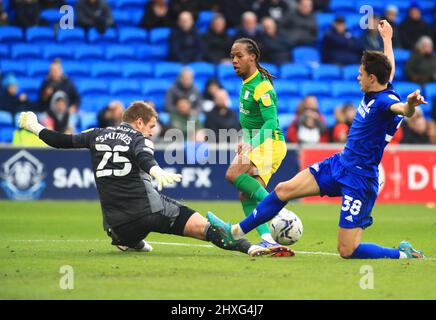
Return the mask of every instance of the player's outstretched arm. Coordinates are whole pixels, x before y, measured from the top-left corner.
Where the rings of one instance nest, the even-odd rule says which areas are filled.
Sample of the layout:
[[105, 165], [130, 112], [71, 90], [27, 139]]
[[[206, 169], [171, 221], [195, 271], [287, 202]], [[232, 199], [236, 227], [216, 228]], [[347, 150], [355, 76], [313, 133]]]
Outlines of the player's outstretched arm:
[[21, 112], [20, 116], [18, 121], [19, 127], [27, 130], [33, 133], [39, 137], [43, 141], [48, 145], [57, 148], [74, 148], [72, 135], [63, 134], [55, 131], [49, 130], [39, 123], [38, 123], [36, 115], [32, 112]]
[[389, 81], [392, 81], [394, 77], [395, 71], [395, 62], [392, 43], [393, 30], [391, 26], [387, 20], [381, 20], [378, 26], [377, 27], [380, 35], [383, 41], [384, 47], [384, 53], [388, 58], [392, 66], [392, 69]]
[[155, 178], [158, 183], [158, 191], [162, 191], [162, 187], [166, 187], [171, 184], [175, 182], [180, 182], [182, 178], [182, 174], [171, 173], [164, 170], [157, 165], [154, 165], [149, 171], [150, 175]]
[[405, 103], [397, 103], [392, 105], [391, 107], [391, 111], [397, 114], [402, 115], [408, 117], [412, 117], [415, 112], [415, 108], [423, 104], [428, 104], [420, 93], [419, 89], [414, 92], [408, 95], [407, 98], [407, 102]]

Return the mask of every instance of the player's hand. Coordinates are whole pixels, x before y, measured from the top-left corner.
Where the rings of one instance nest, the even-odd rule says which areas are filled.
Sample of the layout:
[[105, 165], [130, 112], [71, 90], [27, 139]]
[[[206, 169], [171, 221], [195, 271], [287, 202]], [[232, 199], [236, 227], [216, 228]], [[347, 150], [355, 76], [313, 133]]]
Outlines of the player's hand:
[[383, 39], [392, 39], [393, 34], [393, 30], [391, 26], [387, 20], [381, 20], [378, 25], [377, 28], [380, 35]]
[[182, 178], [182, 174], [176, 174], [167, 172], [158, 166], [155, 166], [150, 169], [150, 175], [154, 177], [157, 180], [158, 184], [158, 191], [162, 191], [162, 187], [166, 187], [171, 184], [175, 182], [180, 182]]
[[242, 142], [243, 143], [239, 143], [237, 147], [236, 152], [237, 154], [241, 154], [247, 151], [250, 151], [252, 148], [253, 147], [249, 144]]
[[424, 97], [420, 94], [420, 90], [418, 88], [416, 91], [412, 93], [407, 96], [407, 104], [411, 107], [416, 107], [422, 104], [427, 104], [429, 103], [425, 101]]
[[35, 113], [31, 112], [21, 112], [19, 117], [18, 122], [19, 127], [27, 130], [35, 134], [35, 135], [39, 135], [40, 131], [45, 128], [45, 127], [38, 123]]

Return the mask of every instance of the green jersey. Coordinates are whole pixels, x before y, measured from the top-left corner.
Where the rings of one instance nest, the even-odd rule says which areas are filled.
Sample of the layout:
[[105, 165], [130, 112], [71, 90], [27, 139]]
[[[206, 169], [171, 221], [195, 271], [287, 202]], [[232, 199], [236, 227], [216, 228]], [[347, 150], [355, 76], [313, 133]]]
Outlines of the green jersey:
[[240, 122], [241, 126], [244, 131], [244, 142], [251, 144], [253, 148], [262, 144], [266, 140], [270, 138], [277, 140], [285, 141], [284, 136], [279, 124], [277, 113], [277, 96], [271, 82], [266, 78], [257, 70], [255, 73], [244, 81], [240, 93], [239, 100]]

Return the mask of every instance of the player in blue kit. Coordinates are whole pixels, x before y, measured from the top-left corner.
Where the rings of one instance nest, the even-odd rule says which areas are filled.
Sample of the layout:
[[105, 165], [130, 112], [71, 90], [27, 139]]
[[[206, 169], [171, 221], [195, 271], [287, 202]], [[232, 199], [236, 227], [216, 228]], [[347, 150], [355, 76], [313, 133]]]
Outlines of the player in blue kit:
[[219, 229], [226, 243], [230, 244], [259, 225], [272, 219], [286, 205], [289, 200], [316, 195], [333, 197], [342, 196], [337, 248], [341, 257], [359, 259], [398, 258], [423, 258], [423, 253], [413, 249], [410, 243], [402, 241], [398, 249], [384, 247], [373, 243], [361, 243], [362, 231], [373, 223], [371, 212], [378, 194], [378, 166], [382, 158], [384, 149], [400, 126], [404, 116], [411, 117], [414, 113], [417, 106], [427, 103], [418, 90], [408, 95], [405, 103], [400, 102], [400, 98], [391, 85], [395, 70], [395, 64], [392, 46], [392, 28], [386, 20], [382, 20], [378, 26], [378, 30], [384, 42], [384, 53], [373, 51], [365, 51], [361, 59], [358, 80], [364, 95], [352, 124], [344, 150], [300, 172], [290, 180], [278, 184], [275, 188], [256, 208], [251, 214], [238, 224], [233, 225], [224, 222], [210, 212], [207, 217], [213, 226]]

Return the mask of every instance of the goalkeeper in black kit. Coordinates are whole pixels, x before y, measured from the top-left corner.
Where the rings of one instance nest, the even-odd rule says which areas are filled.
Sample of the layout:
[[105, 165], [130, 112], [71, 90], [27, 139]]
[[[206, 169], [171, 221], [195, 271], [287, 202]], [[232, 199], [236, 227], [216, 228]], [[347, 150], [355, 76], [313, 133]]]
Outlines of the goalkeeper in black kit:
[[62, 134], [48, 129], [38, 123], [36, 115], [31, 112], [21, 112], [19, 119], [19, 126], [35, 134], [48, 145], [56, 148], [75, 149], [86, 148], [91, 151], [93, 170], [102, 208], [104, 229], [112, 239], [112, 244], [124, 251], [130, 249], [146, 251], [151, 251], [152, 247], [144, 240], [150, 232], [155, 232], [190, 237], [211, 242], [220, 248], [234, 250], [246, 253], [251, 245], [247, 240], [242, 239], [232, 247], [225, 247], [218, 231], [211, 227], [207, 219], [194, 210], [176, 201], [161, 194], [152, 187], [151, 176], [157, 180], [159, 192], [164, 187], [175, 182], [180, 182], [183, 177], [179, 174], [169, 173], [160, 168], [154, 157], [154, 145], [150, 138], [158, 116], [153, 107], [142, 101], [137, 101], [132, 103], [123, 115], [121, 124], [117, 127], [99, 128], [91, 129], [75, 135]]

